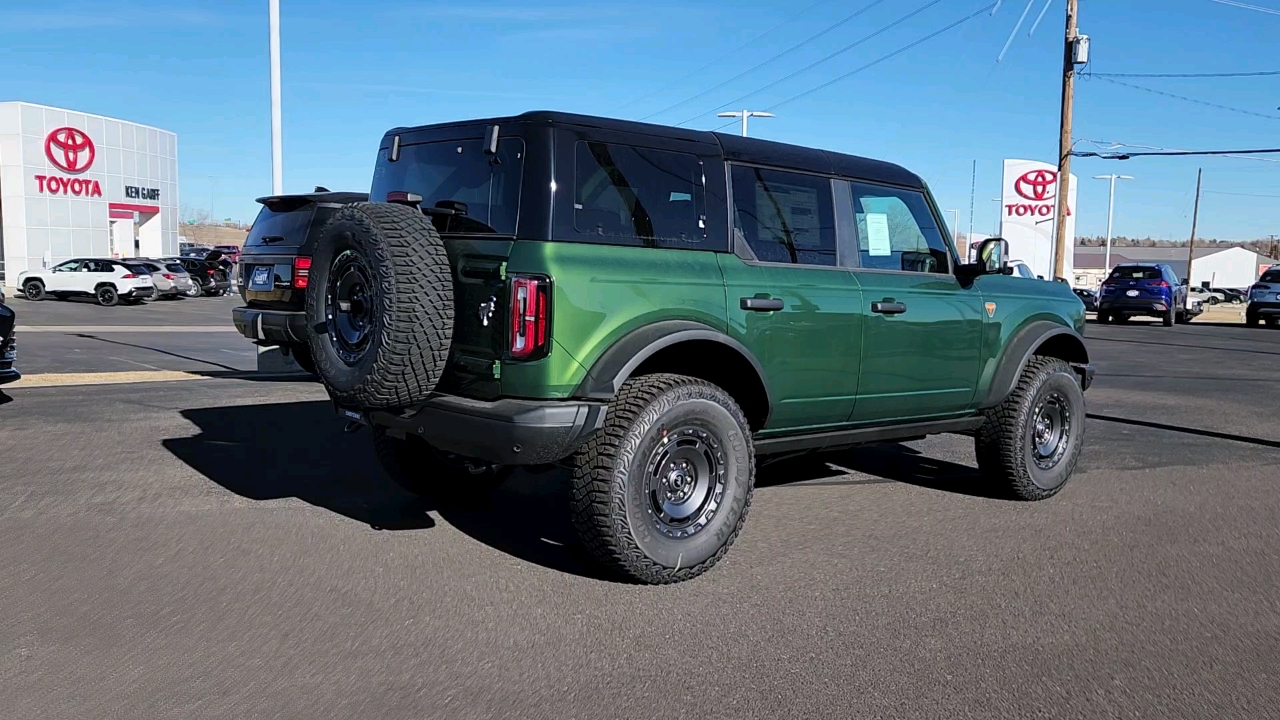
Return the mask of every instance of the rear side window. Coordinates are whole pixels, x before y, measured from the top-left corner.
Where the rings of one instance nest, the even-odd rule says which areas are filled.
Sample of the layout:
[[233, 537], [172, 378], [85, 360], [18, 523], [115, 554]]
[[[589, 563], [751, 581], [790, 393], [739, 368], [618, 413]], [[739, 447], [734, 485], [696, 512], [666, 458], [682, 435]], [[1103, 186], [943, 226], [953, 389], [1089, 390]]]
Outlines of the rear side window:
[[745, 166], [734, 165], [732, 171], [735, 246], [747, 245], [756, 260], [763, 262], [827, 266], [835, 266], [837, 262], [836, 236], [833, 213], [831, 181], [824, 177]]
[[165, 265], [165, 269], [170, 272], [175, 273], [185, 273], [185, 268], [181, 264], [175, 263], [170, 263]]
[[1126, 280], [1159, 280], [1164, 279], [1160, 268], [1156, 267], [1116, 267], [1112, 273], [1109, 279]]
[[152, 271], [148, 266], [139, 264], [125, 265], [129, 272], [137, 274], [143, 274], [150, 275]]
[[[316, 205], [307, 205], [291, 211], [277, 212], [265, 207], [261, 209], [246, 240], [246, 247], [268, 246], [275, 247], [298, 247], [305, 241]], [[228, 246], [219, 246], [222, 250]]]
[[706, 240], [702, 179], [702, 164], [696, 156], [683, 153], [601, 142], [577, 141], [575, 150], [574, 227], [580, 234], [601, 236], [610, 240], [657, 247], [698, 247]]
[[866, 268], [929, 273], [950, 273], [950, 253], [924, 195], [916, 191], [852, 182], [850, 186], [857, 228], [859, 258], [861, 267]]

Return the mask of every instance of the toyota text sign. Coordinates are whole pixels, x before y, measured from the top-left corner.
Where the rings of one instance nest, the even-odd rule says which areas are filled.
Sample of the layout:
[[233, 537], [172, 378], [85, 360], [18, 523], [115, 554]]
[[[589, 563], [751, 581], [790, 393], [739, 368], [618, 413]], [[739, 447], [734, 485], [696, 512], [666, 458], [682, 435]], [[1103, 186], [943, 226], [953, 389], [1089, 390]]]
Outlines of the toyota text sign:
[[[79, 174], [89, 170], [96, 158], [96, 145], [85, 131], [72, 127], [58, 127], [47, 134], [44, 144], [45, 157], [56, 169], [69, 174]], [[103, 197], [99, 180], [77, 177], [71, 178], [54, 175], [34, 175], [39, 193], [83, 197]]]
[[[1037, 276], [1053, 279], [1053, 238], [1059, 187], [1057, 169], [1052, 165], [1036, 161], [1011, 159], [1004, 161], [1001, 209], [1001, 234], [1009, 243], [1010, 259], [1024, 261]], [[1073, 270], [1074, 214], [1076, 203], [1076, 177], [1072, 176], [1068, 195], [1066, 231], [1067, 238], [1063, 274], [1066, 279], [1071, 280]]]

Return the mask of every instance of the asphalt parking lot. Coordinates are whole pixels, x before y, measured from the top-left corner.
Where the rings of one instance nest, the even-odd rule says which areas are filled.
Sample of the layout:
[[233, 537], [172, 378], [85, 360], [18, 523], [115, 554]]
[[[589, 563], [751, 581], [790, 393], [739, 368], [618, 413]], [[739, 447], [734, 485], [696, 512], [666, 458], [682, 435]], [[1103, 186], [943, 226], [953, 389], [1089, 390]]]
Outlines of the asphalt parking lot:
[[[618, 718], [915, 717], [932, 718], [1280, 718], [1280, 392], [1280, 330], [1204, 324], [1166, 328], [1136, 323], [1087, 328], [1099, 376], [1088, 396], [1087, 448], [1072, 484], [1050, 502], [1019, 504], [984, 497], [967, 437], [951, 436], [778, 462], [764, 468], [747, 528], [722, 565], [693, 582], [662, 588], [625, 586], [598, 579], [581, 557], [568, 524], [565, 479], [558, 471], [517, 474], [484, 503], [437, 507], [402, 493], [376, 471], [366, 431], [345, 435], [316, 383], [219, 376], [181, 382], [11, 389], [0, 411], [0, 716], [51, 718], [123, 717]], [[91, 312], [109, 311], [125, 330], [21, 332], [20, 357], [25, 372], [68, 372], [145, 364], [164, 369], [252, 368], [253, 348], [227, 327], [234, 298], [114, 309], [13, 301], [21, 327], [81, 327]], [[205, 329], [161, 332], [136, 329], [148, 325]]]

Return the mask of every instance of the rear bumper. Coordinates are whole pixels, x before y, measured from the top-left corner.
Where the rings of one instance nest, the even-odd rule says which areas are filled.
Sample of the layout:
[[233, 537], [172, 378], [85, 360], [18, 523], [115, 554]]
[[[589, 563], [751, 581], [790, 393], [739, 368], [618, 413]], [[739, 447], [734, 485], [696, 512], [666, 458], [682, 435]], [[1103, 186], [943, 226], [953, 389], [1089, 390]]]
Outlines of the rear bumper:
[[1099, 302], [1098, 307], [1098, 312], [1118, 312], [1134, 314], [1161, 314], [1167, 311], [1169, 306], [1164, 300], [1142, 299], [1124, 299], [1110, 299]]
[[380, 411], [361, 413], [339, 408], [340, 415], [385, 429], [392, 435], [418, 435], [440, 450], [505, 465], [531, 465], [555, 462], [571, 455], [588, 436], [603, 427], [607, 405], [603, 403], [576, 401], [542, 401], [511, 399], [484, 401], [442, 395], [428, 400], [409, 416]]
[[281, 342], [303, 343], [307, 342], [308, 331], [305, 313], [298, 311], [282, 311], [262, 310], [246, 307], [233, 308], [233, 322], [236, 328], [244, 337], [254, 340]]
[[1248, 304], [1246, 311], [1250, 314], [1259, 315], [1280, 315], [1280, 303], [1268, 302], [1252, 302]]
[[153, 287], [132, 287], [134, 288], [121, 289], [118, 294], [122, 298], [132, 299], [152, 297], [156, 295], [156, 289]]

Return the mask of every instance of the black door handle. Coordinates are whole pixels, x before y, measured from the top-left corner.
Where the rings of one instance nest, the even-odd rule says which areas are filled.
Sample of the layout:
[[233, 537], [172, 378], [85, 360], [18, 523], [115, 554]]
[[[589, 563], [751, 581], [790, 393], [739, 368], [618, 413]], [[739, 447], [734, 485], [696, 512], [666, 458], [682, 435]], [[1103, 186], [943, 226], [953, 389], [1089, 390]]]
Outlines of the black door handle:
[[740, 305], [741, 309], [746, 310], [763, 312], [778, 311], [782, 310], [784, 306], [783, 300], [775, 298], [749, 297], [744, 297], [740, 299]]
[[875, 313], [892, 315], [905, 313], [907, 309], [905, 304], [900, 302], [891, 302], [884, 301], [880, 302], [873, 302], [870, 309]]

